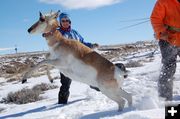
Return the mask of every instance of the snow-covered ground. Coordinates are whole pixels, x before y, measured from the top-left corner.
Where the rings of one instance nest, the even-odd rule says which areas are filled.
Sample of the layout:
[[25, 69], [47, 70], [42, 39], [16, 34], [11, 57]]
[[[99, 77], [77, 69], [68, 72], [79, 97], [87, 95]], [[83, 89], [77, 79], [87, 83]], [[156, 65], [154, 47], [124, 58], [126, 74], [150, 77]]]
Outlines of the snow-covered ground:
[[[126, 104], [124, 111], [120, 112], [117, 111], [118, 107], [117, 104], [108, 98], [100, 92], [98, 92], [90, 88], [88, 85], [73, 81], [71, 85], [70, 92], [71, 92], [68, 104], [66, 105], [59, 105], [57, 104], [59, 88], [46, 91], [43, 95], [44, 99], [36, 102], [21, 105], [13, 104], [0, 104], [0, 108], [5, 109], [0, 112], [0, 119], [35, 119], [164, 119], [165, 113], [165, 108], [163, 102], [158, 99], [157, 90], [157, 79], [160, 71], [161, 63], [161, 59], [160, 54], [156, 54], [152, 62], [144, 62], [142, 67], [128, 68], [130, 72], [129, 77], [124, 81], [123, 88], [128, 92], [132, 93], [133, 97], [133, 106], [129, 108]], [[43, 82], [50, 83], [46, 76], [40, 76], [40, 77], [28, 79], [28, 83], [22, 84], [16, 81], [12, 82], [6, 82], [6, 80], [2, 78], [0, 80], [0, 101], [4, 97], [6, 97], [9, 92], [13, 91], [13, 92], [21, 89], [25, 87], [31, 88], [32, 87]], [[180, 103], [180, 80], [178, 80], [180, 77], [180, 63], [177, 63], [177, 70], [175, 75], [174, 86], [174, 103]], [[52, 70], [52, 75], [55, 76], [59, 75], [58, 70]], [[54, 85], [58, 85], [60, 88], [60, 83], [59, 79], [54, 80]]]

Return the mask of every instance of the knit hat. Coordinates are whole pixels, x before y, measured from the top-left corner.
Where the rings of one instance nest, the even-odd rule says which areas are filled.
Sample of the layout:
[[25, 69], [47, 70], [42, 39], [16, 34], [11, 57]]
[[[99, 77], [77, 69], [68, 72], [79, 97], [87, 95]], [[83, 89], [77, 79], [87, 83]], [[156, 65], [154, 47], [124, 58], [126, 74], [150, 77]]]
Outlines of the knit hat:
[[68, 14], [64, 13], [61, 13], [59, 16], [59, 22], [61, 23], [62, 18], [64, 18], [68, 19], [71, 24], [71, 21]]

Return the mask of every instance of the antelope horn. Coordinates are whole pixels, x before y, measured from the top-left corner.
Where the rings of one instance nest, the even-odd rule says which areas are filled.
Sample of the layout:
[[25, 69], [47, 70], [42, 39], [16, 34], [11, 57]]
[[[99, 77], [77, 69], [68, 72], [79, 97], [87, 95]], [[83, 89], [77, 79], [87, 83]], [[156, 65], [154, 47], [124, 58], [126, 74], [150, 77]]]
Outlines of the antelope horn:
[[43, 16], [41, 12], [39, 12], [40, 17], [42, 17]]
[[55, 14], [56, 19], [59, 15], [60, 11], [61, 10], [58, 10]]

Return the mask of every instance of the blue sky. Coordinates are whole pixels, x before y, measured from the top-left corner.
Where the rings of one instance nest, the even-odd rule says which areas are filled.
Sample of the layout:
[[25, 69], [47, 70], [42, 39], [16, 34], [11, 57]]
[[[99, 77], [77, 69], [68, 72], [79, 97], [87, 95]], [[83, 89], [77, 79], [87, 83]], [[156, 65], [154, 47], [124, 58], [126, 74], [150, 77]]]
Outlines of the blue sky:
[[[35, 51], [40, 51], [48, 49], [45, 39], [40, 36], [42, 35], [32, 35], [28, 34], [27, 30], [32, 24], [38, 20], [39, 15], [39, 11], [46, 13], [51, 11], [51, 10], [55, 11], [60, 10], [69, 14], [72, 22], [72, 28], [76, 29], [84, 38], [87, 42], [97, 43], [101, 45], [128, 43], [134, 42], [142, 40], [153, 40], [153, 31], [150, 22], [145, 23], [128, 29], [120, 30], [123, 27], [134, 24], [138, 23], [138, 21], [134, 22], [121, 22], [122, 20], [126, 20], [144, 18], [149, 18], [150, 16], [156, 0], [0, 0], [0, 13], [1, 17], [0, 26], [0, 36], [1, 34], [0, 42], [0, 54], [9, 53], [15, 53], [14, 49], [15, 44], [18, 48], [18, 52]], [[7, 48], [6, 50], [3, 48]]]

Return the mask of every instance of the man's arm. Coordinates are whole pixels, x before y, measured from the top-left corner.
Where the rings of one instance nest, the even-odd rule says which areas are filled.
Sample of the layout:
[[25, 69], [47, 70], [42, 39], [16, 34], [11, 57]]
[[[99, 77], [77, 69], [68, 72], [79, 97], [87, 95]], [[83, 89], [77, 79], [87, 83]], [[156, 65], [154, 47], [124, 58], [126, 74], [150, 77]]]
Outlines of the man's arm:
[[77, 35], [79, 38], [80, 42], [87, 46], [87, 47], [92, 48], [93, 48], [100, 46], [96, 43], [93, 44], [88, 42], [85, 42], [83, 37], [76, 31], [75, 31]]
[[165, 17], [165, 8], [162, 2], [160, 1], [162, 0], [158, 0], [155, 5], [151, 15], [151, 23], [155, 32], [157, 39], [162, 39], [166, 40], [167, 38], [166, 36], [167, 34], [166, 31], [167, 33], [165, 25], [163, 22], [163, 21]]
[[94, 44], [88, 42], [84, 42], [84, 39], [79, 41], [88, 47], [92, 49], [99, 47], [100, 46], [96, 43], [92, 43]]

